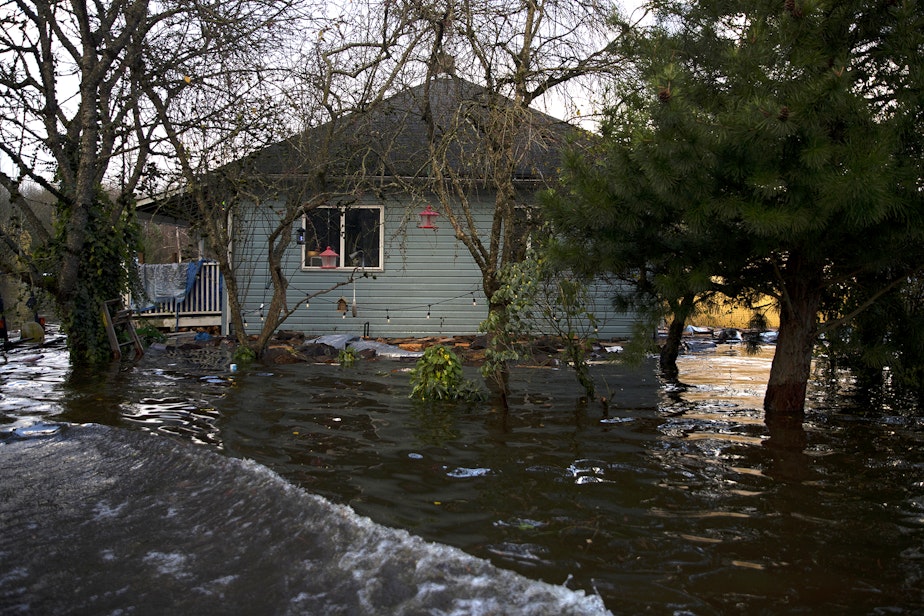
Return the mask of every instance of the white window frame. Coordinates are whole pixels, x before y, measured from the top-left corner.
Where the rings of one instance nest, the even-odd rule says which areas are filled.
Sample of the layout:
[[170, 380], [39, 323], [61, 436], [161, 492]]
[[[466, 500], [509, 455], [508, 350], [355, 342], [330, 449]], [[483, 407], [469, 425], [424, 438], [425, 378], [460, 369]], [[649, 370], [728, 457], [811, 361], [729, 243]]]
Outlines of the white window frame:
[[[335, 268], [321, 269], [319, 256], [311, 256], [312, 264], [308, 266], [309, 252], [315, 248], [306, 244], [301, 246], [301, 270], [306, 271], [323, 271], [328, 272], [332, 271], [353, 270], [358, 267], [363, 270], [374, 271], [384, 271], [384, 205], [363, 205], [353, 205], [348, 208], [341, 208], [334, 206], [321, 206], [317, 209], [330, 209], [339, 211], [340, 218], [339, 245], [330, 247], [339, 255], [339, 265]], [[379, 228], [378, 239], [379, 265], [374, 267], [349, 264], [344, 264], [349, 257], [346, 251], [346, 213], [348, 209], [376, 210], [378, 212]], [[308, 228], [308, 215], [302, 217], [302, 228]], [[320, 247], [322, 251], [327, 247]]]

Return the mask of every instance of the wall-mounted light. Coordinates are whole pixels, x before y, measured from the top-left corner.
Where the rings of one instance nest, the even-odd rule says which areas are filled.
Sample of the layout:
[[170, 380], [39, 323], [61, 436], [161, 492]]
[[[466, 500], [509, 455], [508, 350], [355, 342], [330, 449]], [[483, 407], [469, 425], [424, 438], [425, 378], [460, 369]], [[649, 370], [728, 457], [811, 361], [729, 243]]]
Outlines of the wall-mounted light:
[[294, 232], [294, 237], [297, 245], [305, 245], [305, 236], [306, 230], [303, 228], [297, 228]]
[[337, 268], [337, 260], [339, 256], [330, 246], [327, 246], [326, 250], [320, 253], [321, 263], [321, 269], [333, 269]]
[[432, 209], [430, 205], [428, 204], [425, 209], [418, 214], [420, 218], [420, 223], [418, 224], [418, 228], [431, 229], [437, 229], [434, 223], [434, 219], [439, 216], [439, 213]]

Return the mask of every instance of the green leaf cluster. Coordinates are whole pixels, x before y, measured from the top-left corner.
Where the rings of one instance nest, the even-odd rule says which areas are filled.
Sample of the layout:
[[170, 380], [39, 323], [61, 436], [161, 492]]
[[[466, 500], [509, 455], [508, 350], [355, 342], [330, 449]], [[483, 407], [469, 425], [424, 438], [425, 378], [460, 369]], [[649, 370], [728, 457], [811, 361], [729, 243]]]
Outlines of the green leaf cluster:
[[596, 334], [597, 323], [587, 282], [569, 270], [563, 270], [547, 257], [548, 247], [544, 241], [536, 241], [526, 252], [524, 260], [506, 265], [499, 274], [500, 287], [492, 297], [492, 304], [505, 306], [504, 311], [491, 311], [479, 329], [492, 333], [481, 370], [484, 378], [491, 379], [504, 372], [510, 364], [528, 358], [530, 351], [527, 343], [535, 334], [553, 334], [559, 338], [565, 349], [565, 359], [573, 368], [580, 383], [588, 397], [594, 397], [595, 387], [587, 366], [587, 347]]
[[505, 265], [498, 274], [499, 288], [490, 298], [491, 306], [487, 317], [480, 325], [479, 330], [490, 334], [484, 361], [480, 369], [483, 376], [505, 390], [506, 386], [505, 378], [509, 365], [528, 357], [529, 350], [525, 342], [533, 330], [534, 312], [537, 307], [534, 302], [537, 294], [538, 284], [534, 273], [536, 261], [528, 256], [525, 260]]
[[232, 356], [233, 361], [240, 364], [249, 364], [256, 360], [257, 354], [251, 347], [243, 344], [240, 344], [236, 346]]
[[153, 343], [158, 342], [165, 342], [167, 338], [166, 335], [157, 328], [148, 323], [145, 323], [136, 328], [136, 333], [145, 346], [149, 346]]
[[471, 400], [480, 399], [483, 395], [477, 386], [464, 378], [461, 360], [453, 350], [441, 345], [427, 347], [411, 372], [412, 391], [410, 397], [425, 401], [464, 400]]
[[350, 368], [354, 366], [358, 358], [358, 357], [354, 349], [350, 347], [345, 347], [338, 352], [338, 363], [345, 368]]

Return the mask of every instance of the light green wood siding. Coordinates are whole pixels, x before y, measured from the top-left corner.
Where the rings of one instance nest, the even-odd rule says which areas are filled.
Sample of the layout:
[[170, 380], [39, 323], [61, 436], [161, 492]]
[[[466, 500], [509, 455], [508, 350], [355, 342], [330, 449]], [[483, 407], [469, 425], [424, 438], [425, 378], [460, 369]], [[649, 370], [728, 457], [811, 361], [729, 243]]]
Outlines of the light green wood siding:
[[[313, 299], [308, 308], [301, 307], [282, 325], [282, 329], [302, 331], [308, 336], [334, 333], [367, 334], [373, 337], [397, 337], [475, 334], [487, 314], [487, 302], [482, 290], [481, 274], [466, 247], [456, 239], [444, 215], [437, 218], [437, 230], [417, 229], [419, 205], [408, 206], [397, 202], [368, 201], [368, 205], [384, 205], [384, 262], [383, 269], [358, 272], [354, 283]], [[236, 222], [240, 236], [234, 250], [249, 330], [253, 334], [260, 326], [259, 305], [268, 306], [272, 294], [266, 256], [266, 238], [278, 218], [271, 204], [265, 204], [258, 209], [251, 208]], [[290, 283], [288, 298], [290, 306], [310, 295], [348, 279], [352, 269], [324, 270], [301, 268], [302, 249], [293, 240], [287, 250], [283, 270]], [[600, 326], [599, 337], [605, 339], [627, 337], [632, 323], [623, 315], [613, 315], [602, 287], [595, 305]], [[479, 227], [490, 229], [493, 201], [486, 200], [477, 207]], [[340, 297], [346, 300], [348, 308], [345, 318], [336, 309]], [[358, 316], [351, 316], [354, 293]]]

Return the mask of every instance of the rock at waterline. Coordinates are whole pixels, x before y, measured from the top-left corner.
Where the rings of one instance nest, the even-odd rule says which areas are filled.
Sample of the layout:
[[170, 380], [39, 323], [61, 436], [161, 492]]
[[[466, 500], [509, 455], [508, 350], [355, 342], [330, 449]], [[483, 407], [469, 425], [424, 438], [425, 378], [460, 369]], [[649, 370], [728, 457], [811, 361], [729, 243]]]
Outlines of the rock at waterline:
[[213, 452], [151, 434], [97, 426], [73, 426], [36, 438], [7, 438], [0, 446], [0, 549], [5, 575], [0, 576], [0, 611], [50, 614], [92, 613], [355, 614], [517, 614], [552, 615], [608, 613], [598, 597], [534, 581], [447, 546], [426, 542], [403, 531], [382, 527], [344, 507], [303, 491], [257, 463], [225, 458]]
[[21, 340], [26, 340], [37, 343], [41, 343], [44, 342], [45, 336], [45, 331], [41, 324], [34, 321], [29, 321], [22, 324], [20, 335]]

